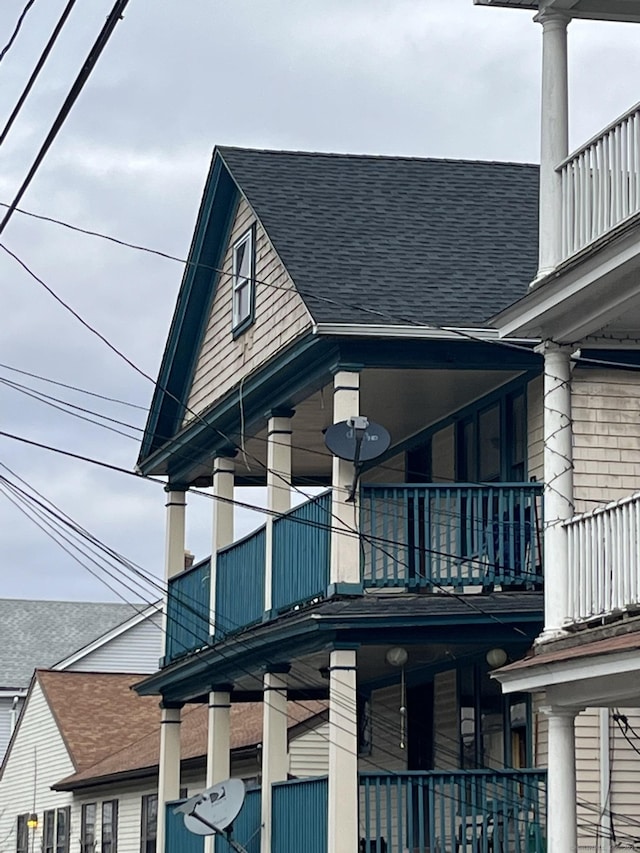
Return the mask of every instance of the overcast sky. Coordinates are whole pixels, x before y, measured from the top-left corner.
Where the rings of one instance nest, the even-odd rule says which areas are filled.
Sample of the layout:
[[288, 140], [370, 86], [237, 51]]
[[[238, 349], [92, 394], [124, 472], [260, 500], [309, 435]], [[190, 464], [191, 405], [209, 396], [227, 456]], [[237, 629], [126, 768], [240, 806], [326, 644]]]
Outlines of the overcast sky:
[[[273, 148], [537, 162], [541, 30], [529, 13], [476, 7], [468, 0], [132, 0], [63, 129], [21, 204], [25, 209], [186, 257], [212, 149], [215, 143]], [[1, 241], [144, 371], [156, 377], [181, 276], [181, 265], [16, 214]], [[0, 367], [0, 380], [13, 380], [142, 428], [153, 387], [59, 306], [13, 259], [0, 251], [1, 314], [0, 359], [2, 363], [136, 404], [144, 409], [119, 406], [38, 382]], [[110, 546], [159, 576], [162, 572], [165, 496], [161, 487], [0, 438], [0, 461]], [[578, 145], [638, 100], [640, 27], [580, 21], [570, 27], [571, 144]], [[78, 3], [43, 74], [0, 152], [0, 202], [11, 201], [111, 6], [112, 0]], [[62, 551], [0, 494], [0, 595], [30, 598], [113, 599], [114, 594]], [[139, 442], [73, 418], [0, 383], [0, 429], [133, 469]], [[15, 44], [0, 64], [0, 121], [3, 125], [67, 0], [39, 0], [28, 13]], [[200, 559], [209, 552], [211, 502], [192, 497], [188, 517], [188, 545]], [[0, 46], [7, 41], [26, 0], [1, 0]], [[258, 500], [257, 490], [242, 490], [239, 498]], [[250, 520], [242, 514], [238, 526], [245, 531]]]

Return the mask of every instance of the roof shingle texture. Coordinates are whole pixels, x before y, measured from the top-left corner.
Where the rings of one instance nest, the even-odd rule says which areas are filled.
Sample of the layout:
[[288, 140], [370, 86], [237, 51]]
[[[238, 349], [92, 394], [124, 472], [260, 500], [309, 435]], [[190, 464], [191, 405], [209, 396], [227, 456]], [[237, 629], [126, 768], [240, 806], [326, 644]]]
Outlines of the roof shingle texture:
[[29, 685], [34, 669], [51, 666], [100, 637], [135, 614], [135, 609], [130, 604], [0, 599], [0, 687], [13, 688], [25, 688]]
[[538, 166], [523, 164], [267, 151], [220, 147], [218, 151], [259, 218], [317, 323], [380, 323], [402, 325], [416, 323], [439, 326], [485, 327], [489, 318], [525, 294], [537, 268]]

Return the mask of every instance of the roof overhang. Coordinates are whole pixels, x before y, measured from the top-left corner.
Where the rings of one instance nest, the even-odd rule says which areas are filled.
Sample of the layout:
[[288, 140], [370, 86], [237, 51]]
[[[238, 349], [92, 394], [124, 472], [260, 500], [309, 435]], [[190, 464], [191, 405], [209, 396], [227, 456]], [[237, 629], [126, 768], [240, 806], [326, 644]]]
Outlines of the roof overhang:
[[536, 11], [542, 8], [551, 9], [564, 12], [574, 18], [630, 22], [640, 22], [640, 0], [538, 0], [495, 0], [474, 0], [475, 5]]
[[637, 284], [640, 271], [640, 216], [635, 216], [618, 229], [585, 249], [559, 266], [551, 273], [533, 284], [528, 294], [492, 319], [502, 336], [510, 338], [517, 335], [536, 338], [550, 338], [560, 343], [579, 343], [590, 337], [597, 337], [605, 331], [607, 338], [621, 340], [629, 337], [629, 332], [638, 327], [636, 321], [640, 316], [640, 291]]

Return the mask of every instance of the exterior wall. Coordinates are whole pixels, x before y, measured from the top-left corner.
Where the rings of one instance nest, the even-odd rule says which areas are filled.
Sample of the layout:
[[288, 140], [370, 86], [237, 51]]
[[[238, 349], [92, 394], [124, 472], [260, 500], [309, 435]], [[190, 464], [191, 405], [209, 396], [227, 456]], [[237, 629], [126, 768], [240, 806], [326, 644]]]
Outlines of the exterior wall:
[[544, 452], [543, 429], [543, 377], [538, 377], [528, 383], [527, 390], [528, 447], [527, 472], [529, 478], [534, 477], [541, 483], [544, 479]]
[[[576, 740], [576, 773], [578, 812], [578, 824], [586, 827], [598, 822], [600, 793], [599, 783], [600, 748], [599, 725], [599, 709], [588, 709], [577, 715], [575, 724]], [[585, 829], [580, 833], [579, 842], [579, 849], [584, 852], [595, 849], [593, 833]]]
[[328, 774], [329, 764], [329, 722], [324, 722], [316, 728], [305, 732], [289, 742], [289, 773], [295, 777], [319, 776]]
[[72, 829], [71, 850], [78, 850], [77, 843], [80, 830], [82, 804], [95, 803], [97, 807], [96, 832], [96, 849], [101, 849], [101, 824], [102, 814], [101, 805], [105, 800], [118, 800], [118, 853], [140, 853], [141, 839], [142, 797], [147, 794], [155, 793], [157, 789], [155, 782], [134, 784], [91, 789], [76, 793], [73, 797], [71, 820]]
[[611, 766], [610, 777], [611, 782], [610, 799], [610, 809], [612, 813], [613, 828], [618, 836], [632, 836], [635, 840], [640, 839], [640, 800], [638, 793], [640, 786], [640, 758], [634, 748], [640, 748], [640, 740], [635, 733], [640, 733], [640, 709], [621, 709], [620, 713], [626, 716], [630, 727], [627, 734], [631, 743], [627, 741], [616, 723], [610, 718], [609, 726]]
[[454, 482], [456, 478], [455, 465], [455, 452], [454, 429], [453, 424], [435, 434], [432, 440], [432, 478], [434, 483], [441, 483]]
[[95, 672], [131, 672], [143, 674], [155, 672], [158, 667], [158, 661], [162, 653], [163, 641], [161, 613], [157, 613], [138, 623], [68, 666], [63, 668], [74, 671]]
[[[51, 791], [50, 786], [75, 770], [40, 686], [36, 682], [27, 703], [16, 739], [3, 767], [0, 783], [0, 840], [3, 850], [16, 850], [16, 819], [19, 814], [36, 811], [41, 821], [44, 810], [64, 807], [72, 804], [72, 794]], [[79, 825], [72, 821], [71, 830], [71, 850], [77, 849]]]
[[457, 674], [455, 669], [439, 673], [434, 676], [434, 769], [439, 770], [455, 769], [460, 766], [459, 751], [459, 717], [457, 687]]
[[[12, 728], [12, 720], [13, 716], [12, 712], [13, 700], [13, 696], [2, 696], [0, 699], [0, 764], [4, 756], [11, 736]], [[21, 696], [16, 707], [15, 716], [16, 721], [24, 702], [24, 691], [16, 691], [16, 695]]]
[[359, 761], [359, 770], [377, 772], [382, 768], [392, 771], [405, 771], [407, 763], [406, 751], [400, 748], [400, 716], [399, 711], [401, 704], [400, 684], [395, 684], [372, 692], [370, 703], [371, 731], [371, 751], [369, 756], [362, 756]]
[[311, 318], [259, 221], [256, 228], [256, 257], [255, 274], [258, 282], [255, 294], [255, 322], [234, 341], [232, 333], [232, 246], [257, 219], [244, 197], [239, 204], [222, 267], [224, 271], [219, 280], [188, 400], [188, 408], [201, 412], [233, 387], [245, 376], [262, 364], [297, 336], [311, 327]]
[[577, 513], [597, 507], [593, 501], [606, 502], [628, 496], [637, 490], [640, 478], [640, 374], [636, 371], [628, 371], [576, 368], [572, 378], [572, 410], [574, 445], [574, 489]]

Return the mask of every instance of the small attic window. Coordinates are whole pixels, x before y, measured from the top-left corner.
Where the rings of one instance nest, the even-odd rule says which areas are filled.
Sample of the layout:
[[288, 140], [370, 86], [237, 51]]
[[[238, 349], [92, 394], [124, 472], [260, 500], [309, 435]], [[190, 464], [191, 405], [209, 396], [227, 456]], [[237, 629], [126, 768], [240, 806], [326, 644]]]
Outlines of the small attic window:
[[255, 226], [253, 226], [233, 244], [232, 300], [232, 326], [234, 334], [238, 334], [253, 322], [254, 314], [255, 280]]

